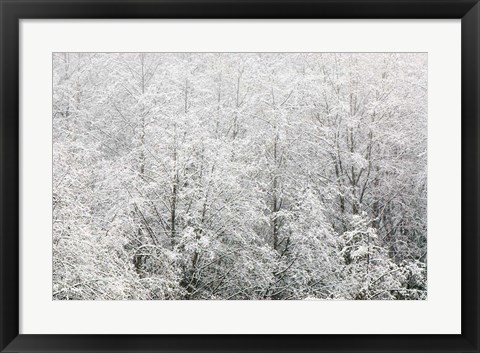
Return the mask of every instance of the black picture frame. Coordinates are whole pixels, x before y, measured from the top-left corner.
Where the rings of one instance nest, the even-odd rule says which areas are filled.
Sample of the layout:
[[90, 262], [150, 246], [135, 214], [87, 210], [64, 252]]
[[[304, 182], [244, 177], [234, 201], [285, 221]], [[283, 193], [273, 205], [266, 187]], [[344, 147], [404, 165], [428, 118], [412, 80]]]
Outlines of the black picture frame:
[[[0, 183], [0, 224], [1, 228], [0, 245], [1, 256], [0, 267], [0, 352], [275, 352], [479, 352], [479, 282], [478, 199], [479, 108], [480, 6], [477, 0], [242, 0], [98, 0], [0, 0], [1, 28], [1, 52]], [[462, 240], [461, 335], [29, 335], [19, 334], [19, 32], [19, 19], [65, 19], [88, 18], [92, 19], [203, 18], [360, 18], [381, 19], [450, 18], [461, 19], [461, 86], [462, 188], [462, 209], [461, 222]]]

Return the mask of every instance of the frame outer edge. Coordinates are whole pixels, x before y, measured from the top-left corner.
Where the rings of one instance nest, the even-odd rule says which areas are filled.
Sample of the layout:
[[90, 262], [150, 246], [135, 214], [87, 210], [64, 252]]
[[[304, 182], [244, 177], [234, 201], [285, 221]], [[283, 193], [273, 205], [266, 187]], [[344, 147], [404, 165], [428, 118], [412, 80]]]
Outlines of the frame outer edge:
[[[69, 13], [68, 19], [78, 17], [64, 6], [57, 10], [41, 11], [43, 15], [31, 15], [35, 7], [48, 1], [43, 0], [19, 2], [0, 0], [0, 20], [1, 24], [0, 57], [1, 91], [0, 98], [0, 194], [0, 278], [0, 350], [12, 352], [25, 351], [58, 351], [51, 343], [41, 345], [41, 341], [45, 342], [46, 335], [40, 335], [36, 338], [30, 337], [32, 346], [20, 344], [28, 337], [19, 334], [19, 262], [18, 243], [19, 169], [19, 138], [18, 104], [19, 82], [16, 76], [19, 63], [19, 34], [18, 21], [24, 12], [31, 18], [50, 18], [44, 13], [53, 12], [53, 18], [61, 17], [62, 12]], [[462, 32], [465, 24], [469, 29], [469, 36], [465, 37], [462, 33], [462, 89], [468, 89], [462, 92], [462, 114], [474, 120], [467, 127], [471, 130], [466, 133], [462, 127], [462, 137], [466, 138], [471, 149], [466, 156], [462, 153], [462, 184], [470, 186], [469, 190], [462, 189], [462, 197], [467, 196], [471, 209], [462, 214], [462, 225], [470, 219], [467, 230], [471, 238], [462, 240], [462, 253], [469, 253], [468, 261], [462, 258], [462, 269], [470, 266], [468, 273], [462, 270], [462, 313], [466, 310], [464, 305], [468, 303], [468, 310], [474, 312], [466, 322], [462, 316], [462, 335], [469, 347], [465, 346], [454, 349], [445, 347], [449, 351], [458, 351], [479, 352], [478, 340], [479, 310], [479, 261], [480, 253], [478, 235], [480, 220], [478, 213], [479, 180], [478, 167], [480, 153], [479, 94], [480, 90], [479, 61], [480, 57], [479, 30], [480, 6], [477, 1], [462, 18]], [[70, 343], [68, 348], [60, 351], [80, 351]], [[88, 8], [88, 1], [76, 1], [77, 8], [80, 3]], [[52, 1], [57, 5], [65, 5], [72, 1], [60, 2]], [[84, 8], [83, 13], [93, 13]], [[468, 59], [464, 59], [464, 53], [468, 53]], [[470, 104], [468, 110], [463, 102]], [[400, 349], [391, 347], [391, 351]], [[423, 351], [432, 351], [428, 348]]]
[[0, 351], [19, 334], [19, 225], [19, 179], [18, 128], [19, 124], [18, 113], [18, 94], [19, 82], [17, 74], [18, 58], [19, 39], [18, 34], [18, 15], [11, 3], [0, 0], [1, 35], [0, 46], [1, 87], [0, 102], [1, 115], [0, 122], [0, 229], [1, 233], [0, 246]]
[[[479, 173], [480, 139], [480, 44], [480, 2], [475, 5], [462, 19], [462, 75], [462, 158], [462, 247], [462, 294], [462, 317], [461, 321], [462, 335], [472, 346], [475, 352], [479, 352], [479, 323], [480, 319], [479, 306], [480, 267], [479, 262], [480, 253], [479, 242], [480, 216], [478, 212], [480, 185]], [[469, 312], [473, 314], [468, 317], [464, 314]]]

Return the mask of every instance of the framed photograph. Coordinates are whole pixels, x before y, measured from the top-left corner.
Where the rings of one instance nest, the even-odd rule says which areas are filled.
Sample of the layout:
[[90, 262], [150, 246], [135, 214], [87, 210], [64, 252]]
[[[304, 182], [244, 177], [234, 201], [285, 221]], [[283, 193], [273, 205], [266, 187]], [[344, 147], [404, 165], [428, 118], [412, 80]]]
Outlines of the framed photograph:
[[479, 3], [473, 0], [285, 1], [175, 1], [1, 0], [1, 203], [0, 352], [8, 352], [404, 352], [479, 352], [478, 134], [479, 104]]

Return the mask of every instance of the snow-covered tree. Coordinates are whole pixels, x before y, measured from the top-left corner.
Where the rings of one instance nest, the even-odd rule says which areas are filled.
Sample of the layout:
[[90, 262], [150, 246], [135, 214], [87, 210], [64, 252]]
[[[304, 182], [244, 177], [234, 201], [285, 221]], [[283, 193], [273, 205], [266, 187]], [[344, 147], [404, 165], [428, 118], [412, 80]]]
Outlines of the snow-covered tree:
[[426, 299], [427, 87], [426, 54], [376, 53], [55, 53], [53, 57], [53, 166], [53, 298], [61, 299]]

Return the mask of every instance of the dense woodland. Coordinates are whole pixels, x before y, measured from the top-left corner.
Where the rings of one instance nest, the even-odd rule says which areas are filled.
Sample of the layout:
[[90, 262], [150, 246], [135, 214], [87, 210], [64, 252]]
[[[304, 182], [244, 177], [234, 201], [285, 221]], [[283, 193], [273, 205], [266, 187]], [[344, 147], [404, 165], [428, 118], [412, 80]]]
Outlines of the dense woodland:
[[263, 299], [268, 300], [311, 299], [377, 300], [384, 299], [426, 299], [427, 217], [427, 54], [377, 53], [53, 53], [53, 299], [61, 300]]

